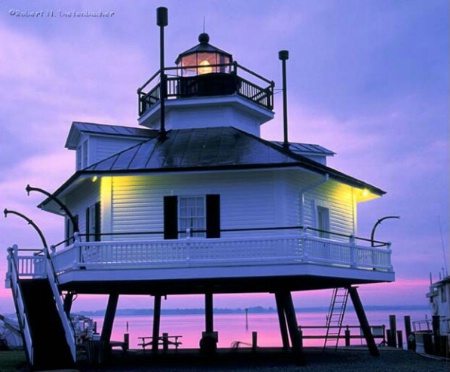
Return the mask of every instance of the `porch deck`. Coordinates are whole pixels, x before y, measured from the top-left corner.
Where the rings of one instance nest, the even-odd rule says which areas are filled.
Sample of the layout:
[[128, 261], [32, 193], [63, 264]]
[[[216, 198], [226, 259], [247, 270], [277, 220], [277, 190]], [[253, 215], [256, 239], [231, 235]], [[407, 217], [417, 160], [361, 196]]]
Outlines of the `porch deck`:
[[[350, 237], [347, 241], [320, 237], [304, 232], [287, 234], [209, 239], [199, 238], [189, 238], [174, 240], [161, 240], [153, 237], [130, 240], [87, 242], [78, 237], [74, 243], [61, 249], [53, 248], [51, 256], [58, 281], [62, 288], [68, 289], [73, 285], [84, 287], [84, 291], [89, 291], [90, 283], [97, 282], [96, 291], [108, 291], [106, 287], [119, 286], [128, 293], [139, 293], [149, 286], [164, 288], [164, 292], [183, 293], [182, 287], [191, 286], [185, 291], [192, 291], [201, 282], [205, 285], [212, 285], [222, 290], [235, 292], [251, 290], [258, 291], [267, 291], [267, 279], [286, 284], [292, 281], [289, 287], [299, 290], [325, 288], [333, 281], [333, 286], [393, 281], [394, 274], [391, 262], [391, 249], [388, 243], [379, 244], [375, 247], [370, 244], [357, 244], [355, 237]], [[18, 268], [20, 277], [24, 279], [45, 276], [45, 257], [34, 252], [18, 250], [17, 246], [14, 250], [18, 258]], [[247, 279], [245, 287], [241, 279]], [[130, 289], [130, 282], [134, 283]]]

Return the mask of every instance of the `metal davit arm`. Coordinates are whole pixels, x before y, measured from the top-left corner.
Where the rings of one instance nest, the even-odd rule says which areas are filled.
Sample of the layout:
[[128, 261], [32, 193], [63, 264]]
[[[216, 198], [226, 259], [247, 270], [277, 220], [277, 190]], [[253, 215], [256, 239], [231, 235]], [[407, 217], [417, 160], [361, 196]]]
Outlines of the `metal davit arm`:
[[5, 218], [6, 218], [8, 214], [13, 214], [18, 216], [24, 219], [25, 220], [36, 230], [40, 237], [44, 248], [46, 252], [48, 248], [48, 246], [46, 240], [42, 232], [39, 228], [33, 221], [23, 214], [12, 210], [9, 210], [5, 208], [4, 211]]
[[79, 229], [78, 224], [76, 220], [70, 211], [65, 204], [63, 204], [60, 200], [50, 193], [40, 188], [32, 187], [29, 185], [27, 185], [26, 190], [28, 194], [29, 195], [31, 191], [37, 191], [47, 196], [52, 200], [56, 202], [66, 213], [71, 222], [72, 223], [74, 232], [79, 232]]

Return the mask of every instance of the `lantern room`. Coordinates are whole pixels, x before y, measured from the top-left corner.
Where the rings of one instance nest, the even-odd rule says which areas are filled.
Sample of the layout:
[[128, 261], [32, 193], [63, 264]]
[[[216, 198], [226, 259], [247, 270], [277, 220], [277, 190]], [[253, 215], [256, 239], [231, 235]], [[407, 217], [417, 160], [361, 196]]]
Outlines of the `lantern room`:
[[181, 77], [194, 76], [212, 73], [231, 73], [232, 55], [217, 48], [209, 44], [209, 34], [203, 33], [198, 36], [199, 44], [196, 46], [180, 54], [175, 62], [175, 63], [179, 69], [179, 73]]
[[200, 43], [196, 46], [180, 54], [175, 62], [177, 66], [180, 79], [178, 89], [180, 94], [185, 97], [196, 96], [210, 96], [227, 95], [235, 93], [239, 88], [239, 81], [232, 72], [232, 55], [217, 48], [209, 44], [209, 35], [205, 33], [201, 33], [198, 39]]
[[209, 34], [201, 33], [198, 38], [199, 44], [179, 54], [173, 67], [164, 66], [149, 79], [142, 87], [138, 88], [139, 104], [139, 124], [148, 128], [165, 130], [212, 127], [226, 127], [233, 126], [258, 136], [260, 135], [260, 125], [273, 118], [273, 98], [274, 82], [269, 80], [238, 64], [230, 53], [224, 51], [208, 43], [210, 39]]

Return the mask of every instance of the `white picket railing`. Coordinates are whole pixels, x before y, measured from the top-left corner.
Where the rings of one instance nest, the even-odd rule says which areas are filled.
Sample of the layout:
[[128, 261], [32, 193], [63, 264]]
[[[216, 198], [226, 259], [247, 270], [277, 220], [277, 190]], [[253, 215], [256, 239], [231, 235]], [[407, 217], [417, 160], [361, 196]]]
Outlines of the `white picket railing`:
[[94, 268], [98, 269], [121, 268], [128, 268], [197, 267], [233, 266], [252, 265], [312, 263], [323, 265], [362, 269], [373, 269], [392, 273], [390, 245], [380, 248], [356, 245], [354, 241], [346, 242], [321, 238], [309, 235], [298, 235], [255, 238], [221, 238], [215, 239], [191, 238], [176, 240], [128, 241], [76, 242], [72, 245], [52, 255], [57, 272], [63, 272], [67, 270]]
[[[391, 261], [391, 251], [389, 243], [383, 247], [376, 247], [357, 245], [353, 239], [348, 242], [322, 238], [307, 234], [296, 234], [270, 237], [228, 238], [209, 239], [199, 238], [191, 238], [175, 240], [117, 241], [83, 242], [79, 241], [59, 251], [54, 250], [51, 255], [57, 275], [70, 270], [95, 269], [123, 269], [146, 268], [150, 269], [165, 268], [209, 267], [228, 266], [247, 266], [312, 263], [318, 265], [389, 272], [393, 272]], [[19, 274], [34, 277], [38, 276], [45, 272], [43, 256], [19, 256]]]

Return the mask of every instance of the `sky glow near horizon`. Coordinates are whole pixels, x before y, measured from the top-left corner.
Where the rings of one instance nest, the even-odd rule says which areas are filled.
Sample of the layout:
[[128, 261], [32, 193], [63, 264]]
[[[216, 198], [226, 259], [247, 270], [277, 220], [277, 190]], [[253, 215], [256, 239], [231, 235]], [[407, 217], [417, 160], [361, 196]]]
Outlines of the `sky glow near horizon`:
[[[74, 173], [75, 153], [64, 148], [72, 120], [137, 127], [137, 90], [159, 67], [159, 29], [156, 25], [156, 7], [168, 7], [169, 24], [165, 29], [166, 65], [173, 65], [178, 54], [196, 45], [204, 23], [212, 44], [230, 53], [242, 65], [275, 82], [277, 90], [281, 88], [281, 64], [278, 58], [278, 50], [289, 49], [290, 57], [287, 62], [289, 125], [289, 141], [323, 145], [337, 154], [327, 162], [329, 166], [388, 191], [382, 198], [361, 204], [358, 211], [358, 236], [369, 238], [374, 223], [384, 216], [399, 215], [401, 220], [386, 220], [377, 229], [376, 240], [392, 242], [392, 258], [397, 282], [359, 287], [363, 305], [424, 305], [430, 272], [436, 280], [449, 257], [449, 5], [447, 0], [348, 0], [344, 1], [276, 0], [211, 0], [135, 1], [131, 4], [121, 1], [41, 1], [2, 0], [0, 4], [0, 87], [2, 95], [0, 137], [0, 207], [15, 210], [29, 216], [43, 231], [50, 245], [63, 240], [63, 220], [35, 208], [43, 199], [40, 194], [24, 192], [27, 184], [53, 192]], [[6, 249], [14, 244], [24, 247], [36, 247], [41, 241], [33, 229], [15, 216], [0, 219], [0, 277], [4, 279], [6, 268]], [[217, 296], [215, 307], [275, 306], [273, 298], [268, 295]], [[275, 119], [262, 127], [262, 138], [274, 140], [283, 140], [281, 93], [275, 96]], [[329, 303], [330, 291], [295, 294], [295, 305], [309, 307]], [[174, 296], [162, 305], [168, 307], [202, 307], [204, 301], [198, 296]], [[73, 308], [91, 310], [104, 307], [104, 298], [80, 297]], [[14, 312], [10, 290], [3, 287], [3, 279], [0, 291], [0, 313]], [[152, 307], [152, 301], [145, 297], [131, 300], [127, 297], [119, 302], [120, 307]], [[67, 17], [73, 11], [115, 13], [108, 17]], [[43, 12], [38, 16], [28, 16], [33, 12]]]

